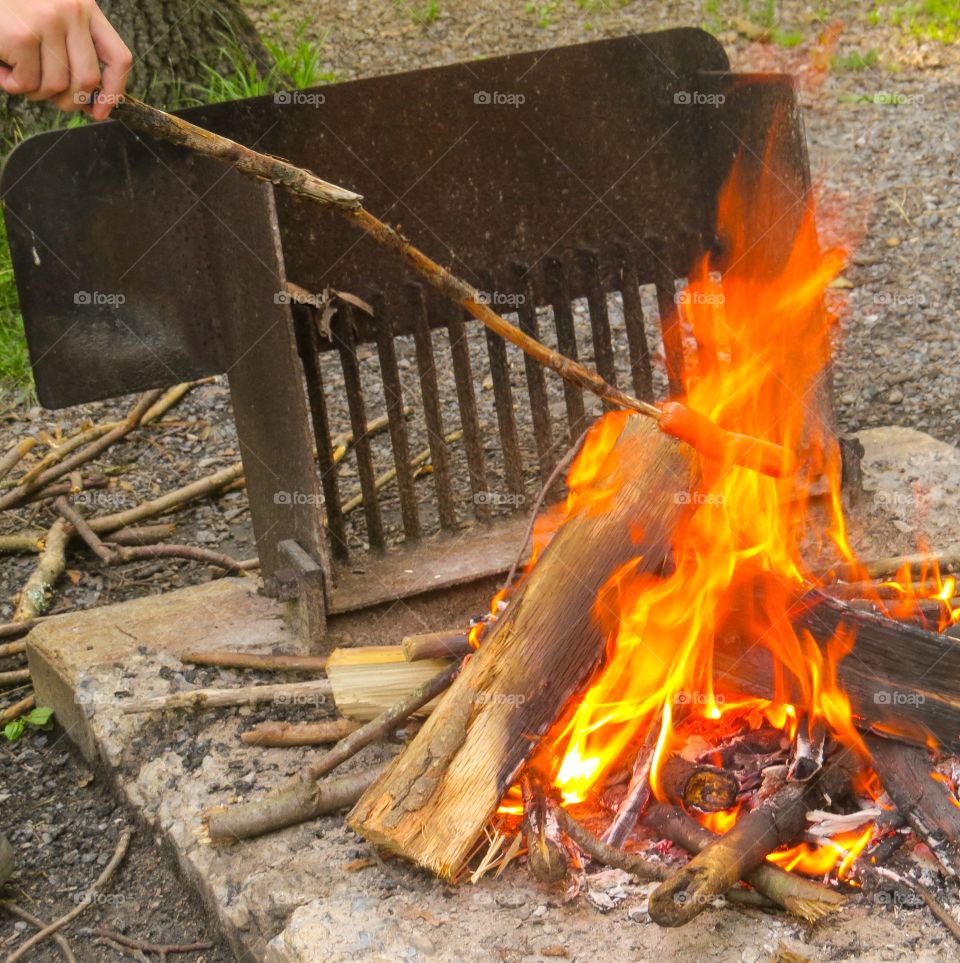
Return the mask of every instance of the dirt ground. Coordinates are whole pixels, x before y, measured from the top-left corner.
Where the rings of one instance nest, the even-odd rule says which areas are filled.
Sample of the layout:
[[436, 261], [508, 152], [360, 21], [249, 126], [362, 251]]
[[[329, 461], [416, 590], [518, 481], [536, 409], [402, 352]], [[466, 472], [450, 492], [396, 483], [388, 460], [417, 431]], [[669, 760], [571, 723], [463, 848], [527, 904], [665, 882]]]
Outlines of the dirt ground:
[[[889, 424], [914, 427], [953, 444], [960, 443], [957, 306], [960, 295], [960, 174], [957, 167], [960, 50], [871, 24], [863, 4], [828, 4], [825, 12], [794, 2], [779, 4], [781, 28], [801, 30], [805, 39], [796, 47], [754, 42], [724, 22], [740, 13], [721, 4], [618, 2], [503, 3], [490, 0], [441, 0], [433, 23], [415, 22], [422, 3], [346, 0], [283, 4], [248, 0], [247, 5], [263, 29], [288, 31], [307, 21], [309, 35], [324, 40], [325, 59], [341, 80], [676, 25], [707, 25], [718, 31], [736, 70], [774, 69], [795, 72], [801, 79], [812, 171], [824, 194], [822, 225], [825, 239], [855, 237], [858, 243], [835, 294], [842, 314], [835, 374], [840, 426], [848, 431]], [[21, 859], [17, 876], [3, 891], [46, 920], [66, 912], [108, 857], [125, 816], [112, 801], [102, 777], [92, 779], [59, 728], [0, 748], [0, 831], [11, 837]], [[226, 385], [217, 382], [194, 390], [161, 427], [139, 434], [100, 461], [125, 472], [101, 512], [124, 507], [236, 461], [236, 442]], [[170, 942], [215, 939], [201, 909], [177, 882], [172, 862], [141, 829], [113, 888], [117, 901], [92, 907], [68, 930], [81, 962], [118, 958], [114, 951], [92, 944], [91, 926], [107, 925], [141, 938]], [[202, 565], [151, 562], [107, 572], [78, 553], [53, 609], [98, 605], [208, 578]], [[245, 557], [254, 554], [245, 494], [237, 493], [197, 506], [178, 518], [178, 538]], [[132, 403], [127, 399], [57, 413], [17, 410], [0, 415], [0, 451], [29, 431], [64, 429], [126, 413]], [[12, 616], [14, 598], [34, 565], [33, 557], [19, 556], [0, 562], [0, 622]], [[847, 63], [857, 51], [868, 61], [862, 69], [815, 69], [824, 30], [839, 17], [844, 24], [836, 54]], [[43, 511], [20, 510], [0, 519], [0, 533], [47, 527], [53, 519]], [[911, 931], [934, 924], [914, 913], [904, 915], [903, 942], [877, 959], [908, 959]], [[0, 917], [0, 950], [13, 948], [22, 930]], [[231, 958], [221, 943], [214, 949], [182, 959], [212, 963]], [[857, 947], [832, 947], [831, 960], [866, 959]], [[42, 963], [59, 957], [49, 943], [31, 958]], [[331, 412], [335, 430], [349, 427], [343, 407]], [[370, 357], [366, 376], [375, 379], [375, 357]], [[357, 548], [364, 540], [359, 528], [352, 535]]]

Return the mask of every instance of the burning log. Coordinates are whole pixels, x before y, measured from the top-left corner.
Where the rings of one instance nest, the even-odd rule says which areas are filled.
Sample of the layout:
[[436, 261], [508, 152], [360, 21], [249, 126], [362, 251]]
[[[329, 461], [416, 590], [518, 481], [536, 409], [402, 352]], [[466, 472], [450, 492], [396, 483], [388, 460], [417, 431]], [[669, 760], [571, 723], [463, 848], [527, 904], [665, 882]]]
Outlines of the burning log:
[[413, 741], [352, 811], [347, 824], [373, 842], [403, 854], [445, 878], [456, 877], [483, 828], [533, 749], [601, 659], [605, 641], [601, 628], [591, 614], [599, 591], [616, 569], [636, 558], [639, 571], [658, 571], [668, 551], [671, 533], [686, 514], [683, 496], [690, 487], [691, 459], [689, 451], [656, 431], [643, 419], [628, 417], [610, 457], [599, 468], [598, 489], [612, 493], [602, 513], [584, 511], [570, 519], [556, 535], [506, 609]]
[[805, 825], [807, 811], [823, 796], [834, 802], [848, 792], [851, 773], [845, 765], [847, 753], [841, 750], [833, 759], [829, 760], [817, 776], [805, 783], [787, 782], [755, 809], [741, 818], [728, 832], [712, 841], [685, 866], [655, 890], [650, 899], [649, 909], [651, 918], [660, 925], [673, 927], [686, 924], [706, 908], [714, 898], [726, 892], [760, 865], [768, 854], [801, 833]]
[[620, 848], [626, 840], [651, 796], [650, 775], [660, 724], [660, 715], [649, 727], [645, 741], [635, 760], [627, 792], [614, 819], [603, 836], [603, 842], [615, 848]]
[[731, 809], [735, 805], [740, 788], [737, 778], [733, 773], [718, 767], [691, 763], [679, 755], [674, 755], [665, 762], [659, 775], [664, 792], [671, 801], [686, 808], [694, 808], [706, 813]]
[[946, 872], [953, 877], [960, 876], [960, 855], [957, 848], [960, 843], [960, 810], [945, 779], [934, 777], [933, 767], [927, 750], [903, 744], [869, 734], [867, 740], [873, 766], [883, 786], [900, 813], [933, 853]]
[[[808, 922], [813, 922], [842, 907], [847, 900], [843, 894], [764, 861], [744, 877], [744, 881], [774, 903]], [[718, 836], [675, 807], [657, 804], [644, 816], [643, 825], [659, 837], [670, 841], [695, 855], [703, 851], [717, 840]]]

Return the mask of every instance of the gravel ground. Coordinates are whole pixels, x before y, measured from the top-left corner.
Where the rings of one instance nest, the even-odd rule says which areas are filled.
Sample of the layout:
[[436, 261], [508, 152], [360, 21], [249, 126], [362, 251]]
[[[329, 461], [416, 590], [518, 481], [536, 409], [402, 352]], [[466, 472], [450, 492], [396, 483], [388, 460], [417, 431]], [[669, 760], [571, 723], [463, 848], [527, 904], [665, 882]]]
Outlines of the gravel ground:
[[[430, 24], [415, 23], [405, 3], [344, 1], [286, 5], [279, 18], [268, 13], [273, 4], [247, 0], [260, 24], [287, 30], [307, 19], [314, 38], [328, 32], [325, 50], [329, 66], [344, 79], [670, 26], [710, 23], [717, 28], [736, 69], [782, 69], [800, 74], [813, 173], [824, 192], [823, 236], [860, 238], [836, 298], [846, 300], [838, 342], [836, 385], [841, 425], [847, 431], [891, 423], [915, 427], [953, 444], [960, 443], [956, 365], [960, 336], [956, 315], [960, 285], [960, 197], [955, 142], [960, 54], [955, 48], [913, 40], [890, 28], [870, 27], [859, 5], [836, 5], [822, 21], [841, 15], [846, 22], [838, 53], [876, 51], [877, 63], [860, 70], [817, 71], [817, 33], [825, 27], [804, 4], [781, 3], [782, 26], [803, 28], [807, 41], [795, 48], [753, 42], [720, 24], [710, 5], [690, 3], [562, 3], [536, 5], [440, 0], [438, 18]], [[11, 894], [47, 920], [65, 911], [113, 845], [123, 814], [115, 810], [102, 777], [87, 785], [84, 767], [57, 730], [0, 749], [0, 824], [24, 855]], [[98, 464], [124, 472], [109, 491], [96, 496], [98, 512], [128, 506], [236, 461], [236, 441], [226, 387], [219, 382], [197, 388], [161, 423], [111, 450]], [[76, 938], [80, 925], [128, 925], [130, 934], [172, 940], [205, 938], [202, 911], [181, 894], [170, 862], [141, 831], [115, 887], [123, 904], [93, 907], [70, 932]], [[78, 552], [55, 600], [55, 610], [102, 604], [208, 578], [205, 567], [186, 563], [146, 563], [106, 572]], [[178, 516], [178, 540], [215, 546], [240, 558], [254, 554], [245, 496], [237, 493], [201, 504]], [[131, 398], [55, 413], [19, 410], [0, 415], [0, 450], [29, 432], [64, 430], [126, 413]], [[0, 573], [0, 620], [11, 616], [14, 597], [34, 564], [31, 557], [5, 558]], [[51, 524], [45, 510], [23, 510], [0, 519], [0, 533]], [[363, 379], [372, 393], [379, 382], [374, 353], [362, 360]], [[401, 347], [401, 368], [410, 387], [415, 383], [411, 346]], [[335, 406], [330, 414], [336, 431], [349, 427], [348, 412]], [[492, 391], [479, 391], [482, 414], [492, 426]], [[363, 548], [364, 528], [357, 517], [351, 528], [352, 547]], [[344, 466], [346, 496], [357, 491], [355, 467]], [[82, 959], [105, 959], [106, 950], [86, 945]], [[523, 378], [522, 361], [512, 357], [513, 378], [519, 391]], [[374, 447], [384, 468], [389, 442], [382, 436]], [[455, 476], [465, 478], [462, 449], [454, 451]], [[469, 495], [461, 482], [462, 518], [469, 521]], [[425, 446], [421, 427], [411, 440], [414, 452]], [[0, 948], [11, 933], [6, 919], [0, 921]], [[896, 95], [897, 104], [874, 102], [881, 92]], [[34, 957], [42, 962], [57, 955], [48, 947]], [[205, 955], [208, 960], [229, 959], [219, 948]], [[395, 506], [387, 503], [390, 525], [396, 530]], [[426, 481], [421, 483], [423, 504], [430, 503]], [[486, 356], [477, 340], [473, 357]], [[497, 454], [491, 428], [489, 455]], [[369, 413], [380, 413], [371, 395]], [[560, 404], [559, 385], [551, 401]], [[454, 408], [444, 414], [454, 424]]]

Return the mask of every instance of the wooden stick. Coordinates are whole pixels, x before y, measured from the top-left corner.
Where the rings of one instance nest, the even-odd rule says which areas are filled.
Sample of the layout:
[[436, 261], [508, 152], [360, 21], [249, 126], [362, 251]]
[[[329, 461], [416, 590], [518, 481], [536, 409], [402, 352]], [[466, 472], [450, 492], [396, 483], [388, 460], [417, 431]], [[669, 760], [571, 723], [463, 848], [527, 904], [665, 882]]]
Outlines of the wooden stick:
[[360, 727], [360, 723], [346, 719], [335, 719], [316, 723], [293, 723], [269, 721], [261, 722], [252, 729], [243, 733], [240, 739], [246, 744], [267, 747], [289, 747], [335, 743], [354, 732]]
[[12, 874], [14, 869], [15, 863], [14, 851], [6, 836], [0, 834], [0, 886], [2, 886]]
[[43, 550], [44, 540], [44, 533], [36, 531], [30, 531], [0, 536], [0, 554], [38, 554]]
[[278, 655], [242, 652], [219, 651], [189, 652], [179, 655], [180, 661], [188, 664], [226, 668], [249, 669], [263, 671], [322, 672], [326, 670], [327, 658], [323, 656]]
[[331, 696], [330, 681], [323, 679], [304, 682], [273, 685], [263, 685], [231, 689], [213, 688], [199, 689], [125, 703], [121, 710], [126, 714], [137, 714], [147, 712], [186, 708], [199, 709], [254, 705], [270, 702], [295, 705], [322, 704]]
[[[45, 930], [48, 925], [12, 901], [6, 900], [0, 900], [0, 906], [29, 923], [39, 930]], [[53, 938], [67, 963], [78, 963], [65, 936], [60, 933], [54, 933]]]
[[468, 633], [461, 630], [448, 630], [403, 637], [401, 644], [405, 658], [409, 661], [418, 661], [431, 659], [450, 658], [460, 659], [472, 652]]
[[[296, 775], [271, 791], [267, 796], [249, 803], [217, 810], [206, 825], [212, 837], [245, 838], [274, 831], [314, 817], [316, 813], [313, 807], [317, 780], [353, 756], [366, 746], [386, 736], [450, 685], [460, 667], [456, 662], [375, 719], [363, 725], [341, 740], [312, 764], [307, 765]], [[375, 780], [371, 779], [355, 797], [352, 805]], [[351, 791], [356, 784], [348, 783]]]
[[319, 783], [299, 783], [281, 793], [274, 793], [251, 802], [211, 808], [204, 812], [202, 819], [206, 832], [213, 842], [230, 842], [258, 836], [309, 820], [354, 805], [363, 793], [381, 774], [385, 765], [378, 766]]
[[117, 560], [117, 550], [106, 546], [65, 497], [58, 497], [54, 503], [54, 509], [72, 526], [74, 530], [100, 560], [106, 564], [114, 564]]
[[141, 425], [148, 425], [158, 420], [183, 398], [193, 388], [206, 384], [213, 383], [216, 379], [214, 375], [206, 378], [179, 384], [170, 388], [148, 410], [141, 420]]
[[81, 914], [91, 903], [96, 895], [109, 880], [126, 854], [132, 834], [132, 830], [126, 829], [122, 832], [112, 858], [97, 879], [87, 891], [84, 897], [74, 908], [23, 943], [6, 959], [5, 963], [15, 963], [25, 955], [27, 951], [38, 945]]
[[916, 553], [866, 561], [853, 566], [844, 564], [832, 568], [836, 580], [848, 581], [853, 578], [861, 578], [865, 575], [871, 579], [887, 578], [894, 575], [905, 565], [909, 565], [913, 576], [918, 578], [924, 567], [929, 573], [936, 561], [942, 572], [960, 569], [960, 548], [953, 547], [944, 551], [936, 553]]
[[0, 687], [6, 687], [20, 684], [29, 681], [31, 677], [29, 668], [20, 670], [15, 670], [4, 672], [0, 672]]
[[634, 854], [617, 849], [603, 842], [583, 827], [563, 807], [557, 807], [554, 812], [560, 828], [586, 853], [605, 865], [623, 870], [641, 879], [650, 880], [666, 880], [670, 874], [669, 868]]
[[[350, 446], [354, 443], [355, 439], [352, 430], [348, 430], [337, 435], [331, 439], [332, 459], [335, 464], [344, 459]], [[372, 419], [368, 422], [364, 433], [365, 437], [372, 437], [386, 430], [389, 426], [389, 416], [385, 414]], [[413, 414], [414, 408], [406, 405], [402, 410], [402, 414], [406, 418]]]
[[121, 422], [107, 422], [89, 427], [65, 439], [58, 445], [52, 448], [48, 453], [17, 480], [9, 482], [2, 487], [9, 488], [23, 487], [32, 489], [34, 480], [42, 473], [63, 461], [67, 456], [77, 449], [97, 440], [117, 427]]
[[29, 482], [20, 484], [0, 497], [0, 510], [14, 507], [22, 501], [31, 491], [49, 484], [91, 460], [135, 429], [145, 414], [163, 393], [159, 389], [144, 393], [125, 419], [99, 438], [64, 461], [31, 478]]
[[259, 559], [237, 560], [219, 552], [194, 546], [177, 544], [157, 544], [159, 545], [125, 546], [117, 548], [114, 562], [109, 564], [122, 564], [150, 559], [163, 558], [179, 559], [196, 562], [221, 569], [232, 574], [241, 575], [259, 567]]
[[[842, 893], [806, 879], [795, 873], [789, 873], [771, 863], [765, 861], [745, 877], [745, 881], [773, 902], [808, 922], [813, 922], [845, 905], [846, 898]], [[668, 839], [694, 855], [702, 851], [719, 837], [678, 808], [656, 803], [643, 818], [643, 824], [660, 838]]]
[[740, 788], [738, 780], [733, 773], [718, 767], [691, 763], [676, 754], [666, 760], [660, 773], [661, 783], [668, 798], [674, 803], [706, 812], [716, 812], [730, 809], [735, 805]]
[[620, 849], [634, 828], [641, 813], [651, 797], [650, 775], [656, 744], [661, 730], [661, 717], [659, 713], [649, 727], [643, 744], [635, 759], [627, 792], [613, 820], [603, 835], [602, 841], [615, 849]]
[[841, 764], [846, 753], [842, 750], [810, 781], [799, 783], [785, 783], [755, 809], [745, 815], [724, 835], [716, 838], [687, 864], [658, 887], [650, 897], [649, 909], [652, 920], [662, 926], [679, 926], [688, 923], [706, 908], [714, 898], [726, 892], [763, 862], [768, 853], [800, 834], [804, 828], [807, 810], [823, 795], [834, 801], [849, 790], [850, 772]]
[[[379, 491], [396, 479], [398, 473], [395, 467], [386, 471], [375, 479], [374, 486], [375, 490]], [[349, 514], [363, 505], [363, 495], [358, 495], [343, 503], [341, 510], [343, 514]], [[431, 451], [429, 448], [422, 451], [411, 459], [409, 464], [412, 468], [416, 468], [428, 462], [431, 456]], [[444, 436], [444, 442], [449, 445], [463, 438], [463, 431], [459, 429]]]
[[14, 621], [22, 621], [43, 615], [49, 607], [53, 589], [66, 569], [66, 548], [74, 532], [70, 523], [61, 517], [54, 522], [47, 535], [44, 548], [40, 555], [36, 566], [20, 594], [14, 616]]
[[35, 707], [35, 696], [31, 694], [19, 701], [0, 711], [0, 725], [5, 725], [9, 722], [13, 721], [30, 711]]
[[949, 876], [960, 877], [960, 812], [946, 783], [932, 777], [933, 764], [927, 750], [907, 745], [869, 734], [866, 739], [872, 762], [881, 783], [900, 813], [929, 848]]
[[31, 436], [14, 443], [10, 447], [0, 459], [0, 479], [2, 479], [35, 447], [38, 442], [37, 439]]
[[121, 934], [116, 931], [98, 927], [92, 930], [93, 934], [103, 939], [127, 948], [137, 950], [143, 953], [159, 955], [161, 963], [165, 963], [167, 954], [184, 954], [197, 952], [212, 948], [215, 944], [211, 942], [198, 942], [187, 944], [156, 944], [140, 940]]
[[176, 525], [172, 523], [162, 523], [151, 525], [125, 528], [104, 535], [102, 541], [110, 545], [133, 546], [148, 545], [163, 542], [173, 536], [176, 530]]
[[[4, 658], [25, 653], [26, 649], [26, 643], [22, 641], [17, 641], [0, 645], [0, 658]], [[22, 632], [16, 634], [26, 634], [35, 622], [37, 620], [29, 620], [22, 623], [9, 623], [1, 628], [4, 629], [19, 628], [23, 626]], [[12, 632], [5, 635], [0, 635], [0, 637], [9, 637]]]
[[324, 181], [311, 172], [246, 147], [148, 105], [127, 95], [114, 111], [113, 116], [138, 133], [170, 142], [228, 164], [250, 177], [268, 181], [300, 197], [304, 197], [338, 212], [418, 273], [446, 297], [460, 305], [485, 326], [567, 380], [593, 393], [613, 406], [634, 411], [654, 420], [665, 433], [690, 443], [705, 456], [719, 458], [779, 477], [795, 473], [798, 462], [793, 454], [770, 442], [725, 431], [705, 417], [673, 401], [660, 408], [638, 399], [605, 382], [599, 375], [533, 338], [495, 313], [477, 290], [448, 271], [407, 241], [399, 232], [362, 208], [362, 196]]

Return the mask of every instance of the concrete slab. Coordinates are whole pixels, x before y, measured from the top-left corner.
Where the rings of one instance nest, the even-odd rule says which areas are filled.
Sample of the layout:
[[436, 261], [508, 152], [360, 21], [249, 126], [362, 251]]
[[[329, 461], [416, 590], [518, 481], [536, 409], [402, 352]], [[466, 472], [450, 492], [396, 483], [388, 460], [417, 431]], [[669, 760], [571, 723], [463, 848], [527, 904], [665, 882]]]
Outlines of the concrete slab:
[[[209, 684], [240, 684], [241, 675], [223, 670], [188, 670], [176, 657], [187, 648], [228, 648], [284, 652], [303, 650], [282, 620], [280, 606], [256, 594], [253, 580], [226, 579], [161, 596], [50, 620], [30, 634], [27, 648], [41, 703], [50, 704], [87, 755], [104, 763], [120, 794], [175, 854], [183, 873], [219, 921], [240, 960], [266, 963], [422, 960], [459, 961], [575, 959], [697, 959], [706, 962], [767, 960], [786, 948], [812, 960], [897, 960], [906, 945], [914, 963], [943, 959], [950, 940], [920, 913], [895, 915], [869, 905], [854, 906], [812, 933], [787, 918], [727, 911], [706, 913], [682, 930], [661, 930], [649, 921], [645, 903], [650, 888], [608, 872], [592, 875], [587, 886], [604, 897], [571, 900], [533, 884], [521, 859], [499, 876], [451, 888], [398, 859], [384, 862], [336, 816], [231, 847], [213, 848], [199, 833], [203, 808], [255, 797], [302, 766], [315, 749], [256, 749], [241, 744], [239, 733], [263, 718], [291, 718], [289, 707], [223, 709], [212, 712], [124, 715], [123, 702]], [[866, 522], [855, 527], [859, 550], [910, 551], [922, 522], [941, 548], [948, 533], [955, 541], [960, 510], [960, 452], [899, 428], [863, 432], [868, 482]], [[491, 584], [481, 584], [454, 596], [425, 596], [339, 617], [331, 629], [349, 634], [346, 641], [395, 643], [407, 632], [447, 627], [482, 609]], [[369, 748], [344, 768], [364, 767], [396, 751], [390, 744]], [[299, 718], [319, 719], [333, 714], [330, 704], [305, 707]], [[905, 493], [923, 490], [923, 500], [907, 503]]]

